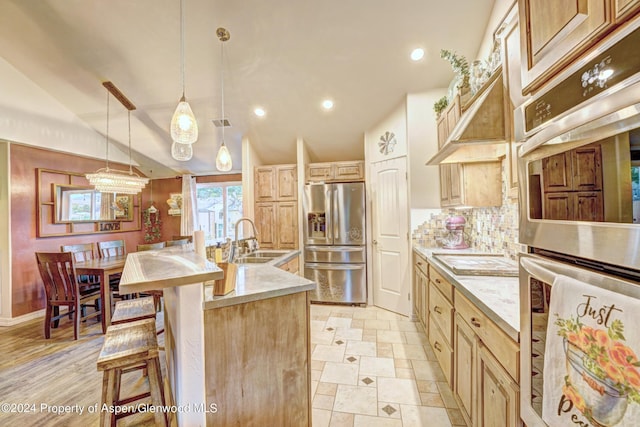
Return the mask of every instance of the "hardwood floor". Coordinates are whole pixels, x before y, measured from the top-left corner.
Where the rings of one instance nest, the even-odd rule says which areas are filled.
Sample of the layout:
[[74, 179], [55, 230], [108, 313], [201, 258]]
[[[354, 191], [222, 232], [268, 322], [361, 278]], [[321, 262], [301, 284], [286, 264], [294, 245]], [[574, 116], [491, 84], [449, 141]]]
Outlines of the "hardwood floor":
[[[102, 380], [102, 372], [97, 372], [96, 363], [104, 338], [100, 324], [93, 319], [81, 324], [79, 340], [73, 341], [73, 323], [66, 318], [61, 320], [59, 328], [51, 330], [51, 340], [44, 339], [42, 318], [11, 327], [0, 327], [0, 426], [90, 426], [99, 424]], [[128, 395], [147, 390], [148, 382], [139, 369], [122, 375], [122, 395]], [[153, 413], [143, 413], [120, 419], [117, 426], [154, 426]], [[165, 378], [164, 353], [160, 354], [164, 378]], [[157, 329], [162, 328], [162, 316], [159, 312]], [[158, 336], [159, 345], [163, 345], [164, 333]]]

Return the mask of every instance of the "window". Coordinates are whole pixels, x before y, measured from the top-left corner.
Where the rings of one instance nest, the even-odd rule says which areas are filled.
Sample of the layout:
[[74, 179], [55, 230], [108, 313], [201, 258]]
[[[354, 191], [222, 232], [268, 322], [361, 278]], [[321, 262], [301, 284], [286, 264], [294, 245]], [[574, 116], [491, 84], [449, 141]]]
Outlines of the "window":
[[205, 237], [207, 241], [223, 242], [227, 238], [234, 239], [235, 235], [234, 225], [242, 216], [242, 186], [241, 182], [225, 182], [221, 183], [198, 183], [196, 187], [198, 219], [200, 227], [205, 233]]

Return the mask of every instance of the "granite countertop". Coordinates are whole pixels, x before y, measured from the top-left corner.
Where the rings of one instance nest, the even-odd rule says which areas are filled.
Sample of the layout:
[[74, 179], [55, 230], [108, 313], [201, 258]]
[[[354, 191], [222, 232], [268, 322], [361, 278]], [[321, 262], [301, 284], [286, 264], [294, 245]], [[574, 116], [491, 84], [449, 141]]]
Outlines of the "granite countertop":
[[239, 264], [237, 269], [235, 290], [225, 296], [213, 296], [213, 286], [205, 286], [204, 293], [203, 309], [213, 309], [275, 297], [313, 290], [316, 288], [316, 283], [298, 275], [289, 273], [277, 267], [285, 263], [299, 255], [300, 250], [292, 250], [266, 263], [256, 264]]
[[444, 250], [440, 248], [425, 248], [414, 244], [414, 250], [426, 258], [433, 267], [441, 274], [452, 283], [454, 287], [472, 302], [507, 334], [515, 341], [519, 342], [520, 321], [519, 298], [519, 284], [518, 277], [490, 276], [481, 276], [477, 275], [471, 276], [456, 275], [434, 257], [434, 253], [469, 254], [478, 253], [472, 249], [458, 250]]

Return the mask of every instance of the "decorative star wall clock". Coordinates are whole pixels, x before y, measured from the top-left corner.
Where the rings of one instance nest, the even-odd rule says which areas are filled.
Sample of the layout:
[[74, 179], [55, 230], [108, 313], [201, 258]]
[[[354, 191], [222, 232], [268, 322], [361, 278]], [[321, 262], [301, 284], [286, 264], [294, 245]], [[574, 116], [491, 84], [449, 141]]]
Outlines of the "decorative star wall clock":
[[397, 143], [394, 132], [386, 131], [380, 138], [378, 143], [379, 147], [379, 151], [384, 155], [387, 155], [393, 152]]

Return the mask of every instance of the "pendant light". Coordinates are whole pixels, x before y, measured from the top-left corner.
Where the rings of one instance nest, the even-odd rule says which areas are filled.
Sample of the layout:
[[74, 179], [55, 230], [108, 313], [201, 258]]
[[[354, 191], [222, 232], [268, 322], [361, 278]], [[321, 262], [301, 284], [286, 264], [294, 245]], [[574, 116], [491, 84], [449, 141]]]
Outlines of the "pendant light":
[[[107, 90], [107, 113], [106, 136], [106, 167], [98, 170], [94, 173], [85, 174], [92, 186], [98, 191], [102, 193], [135, 194], [140, 193], [145, 186], [149, 182], [148, 178], [141, 177], [137, 174], [133, 172], [131, 156], [131, 129], [130, 112], [136, 108], [112, 82], [104, 82], [103, 85]], [[123, 104], [128, 111], [128, 127], [129, 167], [129, 171], [122, 171], [109, 168], [109, 107], [110, 93]]]
[[[198, 137], [198, 129], [196, 120], [190, 106], [186, 100], [185, 95], [185, 63], [184, 44], [185, 40], [184, 31], [184, 0], [181, 0], [180, 4], [181, 8], [180, 14], [181, 22], [181, 66], [182, 88], [182, 96], [171, 120], [171, 136], [174, 143], [185, 144], [191, 144], [196, 142]], [[179, 148], [176, 152], [182, 152]], [[172, 157], [174, 150], [172, 146]], [[185, 160], [183, 159], [176, 159], [177, 160]]]
[[[154, 206], [153, 195], [153, 180], [150, 180], [150, 205], [148, 209], [147, 207], [147, 212], [151, 214], [153, 214], [157, 213], [158, 209]], [[150, 174], [152, 174], [152, 171], [150, 171]]]
[[224, 107], [224, 43], [230, 39], [230, 34], [226, 29], [221, 27], [216, 30], [216, 34], [222, 43], [221, 44], [221, 106], [222, 116], [221, 120], [222, 134], [222, 140], [221, 145], [216, 157], [216, 168], [220, 171], [226, 172], [232, 170], [232, 161], [230, 153], [225, 144], [225, 137], [224, 139], [225, 128], [228, 122], [225, 118]]

